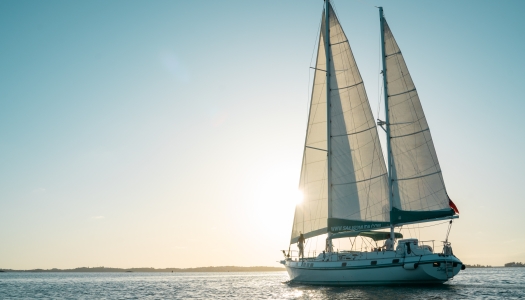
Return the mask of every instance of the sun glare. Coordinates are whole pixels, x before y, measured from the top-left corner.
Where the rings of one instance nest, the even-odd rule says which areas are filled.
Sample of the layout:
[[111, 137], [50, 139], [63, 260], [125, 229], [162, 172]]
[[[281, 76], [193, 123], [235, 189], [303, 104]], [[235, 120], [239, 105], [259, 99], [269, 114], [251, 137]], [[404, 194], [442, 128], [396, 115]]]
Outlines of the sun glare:
[[304, 198], [302, 191], [298, 190], [297, 190], [293, 199], [291, 200], [295, 203], [293, 204], [299, 205], [303, 202], [303, 198]]
[[[246, 200], [250, 199], [253, 211], [251, 215], [257, 218], [258, 223], [264, 224], [264, 230], [268, 232], [272, 232], [280, 231], [284, 228], [288, 229], [292, 223], [296, 206], [303, 202], [303, 193], [297, 187], [297, 168], [287, 166], [283, 163], [273, 165], [261, 166], [258, 170], [257, 175], [245, 186]], [[273, 222], [267, 222], [270, 215]]]

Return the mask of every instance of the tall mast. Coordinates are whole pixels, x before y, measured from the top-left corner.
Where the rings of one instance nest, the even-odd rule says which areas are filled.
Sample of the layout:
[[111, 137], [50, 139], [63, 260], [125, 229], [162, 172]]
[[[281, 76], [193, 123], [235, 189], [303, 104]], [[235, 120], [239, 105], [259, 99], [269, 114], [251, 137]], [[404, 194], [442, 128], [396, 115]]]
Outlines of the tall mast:
[[[383, 8], [379, 6], [380, 22], [381, 49], [382, 61], [382, 67], [383, 81], [384, 90], [383, 92], [384, 96], [385, 108], [385, 124], [387, 151], [388, 175], [388, 181], [389, 201], [390, 211], [392, 211], [393, 206], [392, 179], [392, 159], [390, 131], [389, 113], [388, 98], [388, 89], [386, 67], [385, 43], [384, 38], [384, 21]], [[393, 220], [390, 220], [391, 223], [390, 228], [390, 236], [393, 242], [395, 237], [394, 232]]]
[[[329, 19], [330, 5], [329, 0], [325, 0], [325, 30], [324, 39], [325, 43], [326, 65], [326, 88], [327, 96], [326, 100], [327, 104], [327, 171], [328, 175], [327, 179], [328, 197], [328, 220], [332, 218], [332, 176], [331, 172], [332, 166], [331, 139], [331, 100], [330, 96], [331, 92], [330, 83], [330, 67], [331, 63], [330, 56], [330, 23]], [[330, 228], [328, 228], [327, 250], [331, 252], [332, 250], [332, 245]]]

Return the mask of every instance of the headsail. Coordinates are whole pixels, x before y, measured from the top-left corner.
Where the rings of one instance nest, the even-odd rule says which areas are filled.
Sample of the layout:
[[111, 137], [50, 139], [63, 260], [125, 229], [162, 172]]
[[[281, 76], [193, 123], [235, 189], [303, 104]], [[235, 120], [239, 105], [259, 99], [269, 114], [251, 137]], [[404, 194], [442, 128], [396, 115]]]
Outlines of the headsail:
[[326, 74], [321, 70], [327, 70], [324, 45], [324, 25], [321, 29], [316, 68], [301, 175], [300, 187], [304, 195], [303, 203], [297, 205], [291, 239], [292, 243], [296, 241], [300, 231], [308, 238], [328, 232], [337, 232], [349, 230], [359, 230], [385, 227], [389, 225], [389, 211], [387, 174], [377, 130], [361, 77], [345, 34], [332, 8], [330, 6], [330, 58], [331, 136], [330, 140], [332, 152], [332, 218], [328, 219], [327, 153], [326, 112]]
[[392, 161], [392, 179], [393, 207], [391, 213], [392, 223], [399, 224], [423, 220], [452, 216], [454, 212], [449, 206], [449, 199], [445, 187], [436, 153], [427, 122], [415, 87], [401, 52], [385, 19], [384, 21], [384, 31], [386, 71], [388, 94], [388, 108], [390, 127], [390, 138]]
[[326, 83], [326, 64], [323, 33], [323, 25], [319, 38], [317, 58], [307, 128], [299, 187], [303, 194], [303, 201], [296, 206], [294, 220], [291, 237], [291, 243], [296, 242], [301, 232], [308, 238], [323, 234], [327, 232], [328, 201], [327, 178], [327, 132], [326, 128], [327, 124]]

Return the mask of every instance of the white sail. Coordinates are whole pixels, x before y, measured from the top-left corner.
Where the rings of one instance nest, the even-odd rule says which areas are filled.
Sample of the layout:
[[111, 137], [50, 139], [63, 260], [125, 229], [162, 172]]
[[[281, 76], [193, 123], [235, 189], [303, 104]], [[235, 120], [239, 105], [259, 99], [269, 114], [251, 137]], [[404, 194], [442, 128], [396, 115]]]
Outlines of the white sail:
[[[305, 197], [304, 202], [296, 207], [291, 243], [296, 243], [301, 232], [307, 238], [328, 232], [325, 251], [304, 253], [304, 239], [298, 243], [299, 254], [283, 251], [285, 258], [279, 262], [286, 267], [291, 282], [317, 285], [422, 284], [445, 283], [466, 267], [453, 253], [447, 234], [442, 252], [414, 238], [406, 239], [399, 233], [394, 232], [395, 227], [406, 223], [434, 221], [438, 218], [455, 218], [448, 207], [448, 200], [431, 137], [416, 91], [398, 47], [384, 20], [382, 7], [378, 8], [380, 14], [385, 100], [387, 108], [386, 121], [379, 124], [386, 125], [389, 170], [387, 174], [375, 124], [360, 75], [346, 37], [330, 5], [329, 0], [325, 0], [327, 27], [321, 30], [303, 160], [300, 185]], [[359, 251], [355, 245], [357, 236], [371, 239], [375, 242], [385, 240], [385, 249], [381, 251], [371, 243], [373, 251]], [[334, 249], [333, 239], [354, 238], [350, 250]], [[388, 227], [390, 231], [373, 231], [367, 230]]]
[[392, 161], [392, 179], [393, 207], [391, 215], [392, 222], [397, 224], [452, 215], [453, 213], [449, 207], [449, 199], [445, 187], [436, 153], [428, 125], [416, 89], [404, 60], [403, 56], [385, 20], [384, 21], [384, 31], [386, 72], [388, 92], [388, 105], [390, 128], [390, 138]]
[[328, 214], [327, 193], [327, 137], [326, 73], [321, 70], [326, 70], [326, 63], [323, 34], [320, 34], [319, 41], [315, 74], [314, 78], [306, 136], [299, 187], [303, 194], [303, 201], [296, 206], [294, 221], [291, 238], [292, 244], [302, 232], [307, 238], [322, 234], [327, 232], [327, 218]]
[[334, 12], [330, 6], [330, 36], [332, 64], [330, 68], [331, 76], [331, 116], [332, 180], [332, 218], [329, 222], [331, 232], [344, 231], [360, 225], [369, 226], [371, 221], [375, 225], [386, 226], [385, 222], [389, 222], [388, 177], [375, 122], [360, 73], [357, 66], [347, 38]]
[[323, 34], [324, 25], [321, 29], [316, 68], [302, 168], [300, 186], [304, 195], [304, 201], [296, 207], [291, 242], [295, 241], [300, 232], [309, 237], [328, 232], [336, 232], [348, 230], [377, 228], [388, 226], [389, 218], [389, 205], [386, 167], [384, 161], [375, 123], [360, 74], [347, 39], [332, 9], [330, 7], [330, 33], [331, 53], [330, 70], [331, 108], [332, 190], [332, 218], [328, 220], [327, 152], [326, 91], [326, 63]]

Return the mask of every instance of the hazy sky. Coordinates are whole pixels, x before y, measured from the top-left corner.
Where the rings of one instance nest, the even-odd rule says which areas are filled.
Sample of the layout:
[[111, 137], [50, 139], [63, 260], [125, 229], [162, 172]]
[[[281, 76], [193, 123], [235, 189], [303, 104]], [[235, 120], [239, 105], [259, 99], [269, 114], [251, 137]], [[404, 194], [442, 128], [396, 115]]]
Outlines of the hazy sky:
[[[275, 265], [282, 256], [279, 250], [288, 248], [305, 133], [312, 60], [323, 4], [322, 0], [248, 1], [25, 1], [0, 1], [0, 268], [71, 268], [83, 266], [142, 267], [186, 267], [232, 265]], [[410, 69], [429, 122], [448, 192], [462, 213], [452, 228], [451, 238], [455, 254], [466, 263], [501, 265], [511, 261], [525, 261], [525, 197], [520, 189], [525, 183], [525, 144], [523, 132], [525, 47], [525, 1], [370, 1], [334, 0], [334, 5], [358, 62], [374, 114], [378, 108], [379, 72], [379, 21], [376, 6], [383, 6], [388, 21]], [[428, 239], [443, 240], [447, 227], [437, 226]]]

